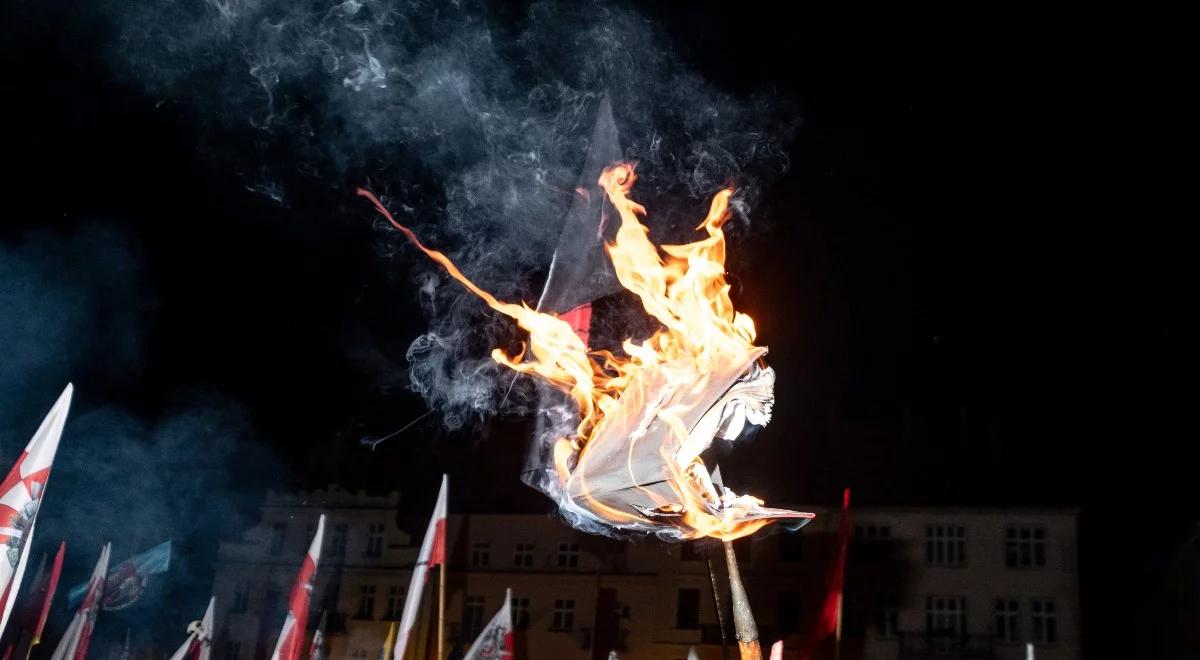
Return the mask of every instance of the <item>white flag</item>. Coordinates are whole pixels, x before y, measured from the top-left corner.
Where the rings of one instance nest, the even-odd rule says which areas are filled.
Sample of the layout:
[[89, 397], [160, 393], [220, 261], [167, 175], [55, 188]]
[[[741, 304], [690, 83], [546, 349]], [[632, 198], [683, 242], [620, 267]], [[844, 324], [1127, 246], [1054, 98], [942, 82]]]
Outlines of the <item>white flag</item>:
[[414, 567], [399, 628], [399, 632], [394, 651], [394, 660], [403, 660], [406, 647], [416, 620], [428, 568], [443, 564], [445, 560], [445, 530], [447, 514], [447, 499], [448, 477], [444, 475], [433, 513], [423, 540], [418, 559]]
[[68, 384], [0, 486], [0, 547], [5, 553], [0, 559], [0, 634], [4, 631], [14, 605], [26, 565], [37, 515], [60, 439], [72, 398], [73, 386]]
[[188, 627], [188, 637], [178, 650], [171, 656], [170, 660], [210, 660], [214, 617], [215, 597], [212, 597], [201, 621], [193, 621]]
[[467, 652], [462, 660], [497, 660], [513, 657], [513, 625], [511, 607], [511, 589], [507, 589], [505, 595], [504, 602], [501, 608], [488, 623]]

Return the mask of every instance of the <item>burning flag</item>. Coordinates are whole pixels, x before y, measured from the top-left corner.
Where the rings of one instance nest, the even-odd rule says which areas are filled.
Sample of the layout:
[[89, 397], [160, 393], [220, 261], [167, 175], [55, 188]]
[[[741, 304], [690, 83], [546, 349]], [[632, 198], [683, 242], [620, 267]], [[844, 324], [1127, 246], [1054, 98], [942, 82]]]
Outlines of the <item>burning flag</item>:
[[447, 515], [447, 499], [448, 477], [444, 475], [432, 515], [425, 534], [417, 561], [414, 566], [400, 623], [393, 655], [394, 660], [402, 660], [417, 617], [428, 569], [443, 564], [445, 560], [445, 530]]
[[0, 543], [5, 555], [0, 561], [0, 634], [5, 630], [16, 599], [26, 565], [35, 522], [67, 416], [74, 387], [68, 384], [37, 430], [21, 455], [0, 486]]
[[85, 660], [95, 621], [99, 611], [112, 544], [106, 543], [89, 581], [83, 601], [55, 650], [51, 660]]
[[309, 549], [305, 557], [289, 598], [289, 611], [270, 660], [298, 660], [300, 654], [308, 618], [309, 604], [320, 556], [326, 515], [319, 516], [317, 528]]
[[[115, 566], [110, 572], [106, 580], [101, 608], [106, 611], [113, 611], [125, 609], [135, 604], [143, 594], [148, 584], [150, 576], [167, 572], [170, 565], [172, 545], [171, 539], [160, 544]], [[70, 607], [74, 607], [83, 597], [87, 584], [75, 585], [69, 592], [68, 601]]]
[[[359, 190], [395, 228], [491, 308], [514, 319], [530, 335], [527, 350], [511, 356], [496, 348], [492, 359], [518, 372], [535, 376], [567, 395], [577, 413], [573, 430], [534, 447], [533, 483], [558, 503], [561, 511], [581, 528], [653, 533], [666, 540], [678, 541], [708, 536], [730, 540], [752, 533], [775, 519], [790, 518], [803, 525], [813, 514], [766, 508], [758, 498], [715, 487], [701, 456], [718, 438], [734, 442], [748, 426], [764, 426], [770, 421], [775, 373], [763, 360], [768, 349], [756, 345], [753, 319], [733, 308], [725, 278], [725, 243], [722, 226], [730, 216], [731, 188], [717, 192], [700, 227], [707, 236], [689, 244], [657, 246], [648, 239], [648, 228], [638, 220], [647, 210], [628, 196], [637, 178], [632, 164], [613, 161], [619, 151], [608, 103], [604, 103], [578, 195], [570, 211], [538, 309], [499, 300], [472, 282], [442, 253], [425, 247], [410, 230], [399, 224], [370, 192]], [[645, 341], [625, 340], [621, 353], [588, 349], [582, 325], [591, 312], [581, 306], [613, 290], [613, 283], [637, 296], [645, 312], [660, 325], [657, 331]]]
[[215, 597], [212, 596], [202, 620], [194, 621], [189, 624], [187, 629], [188, 637], [175, 653], [171, 656], [170, 660], [210, 660], [214, 619]]
[[496, 660], [513, 657], [513, 624], [511, 610], [511, 589], [507, 589], [502, 607], [488, 623], [467, 652], [462, 660]]

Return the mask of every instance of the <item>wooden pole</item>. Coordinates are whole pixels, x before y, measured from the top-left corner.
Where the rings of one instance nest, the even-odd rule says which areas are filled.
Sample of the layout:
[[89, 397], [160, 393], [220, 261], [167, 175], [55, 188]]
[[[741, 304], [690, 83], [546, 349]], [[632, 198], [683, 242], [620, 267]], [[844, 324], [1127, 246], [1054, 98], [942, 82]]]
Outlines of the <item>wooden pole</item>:
[[840, 660], [842, 637], [843, 603], [844, 597], [843, 592], [838, 594], [835, 634], [835, 660]]
[[741, 660], [762, 660], [757, 627], [750, 606], [749, 601], [742, 582], [735, 552], [732, 543], [728, 541], [723, 542], [731, 589], [731, 601], [734, 619], [735, 631], [737, 637]]
[[445, 596], [447, 564], [444, 558], [440, 566], [439, 576], [438, 613], [437, 632], [438, 630], [437, 645], [437, 656], [438, 660], [445, 660], [444, 650]]

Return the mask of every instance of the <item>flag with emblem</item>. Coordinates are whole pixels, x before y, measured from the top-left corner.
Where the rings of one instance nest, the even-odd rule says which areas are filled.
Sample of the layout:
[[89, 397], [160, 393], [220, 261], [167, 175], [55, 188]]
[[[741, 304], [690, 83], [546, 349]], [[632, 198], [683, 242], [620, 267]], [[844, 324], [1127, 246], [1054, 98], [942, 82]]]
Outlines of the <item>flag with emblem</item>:
[[494, 660], [509, 659], [513, 657], [513, 623], [511, 609], [511, 589], [507, 589], [505, 595], [503, 605], [481, 632], [462, 660]]
[[298, 660], [302, 649], [308, 617], [309, 605], [321, 551], [325, 521], [323, 513], [319, 518], [315, 534], [289, 597], [289, 611], [270, 660]]
[[73, 391], [72, 385], [68, 384], [29, 442], [0, 486], [0, 549], [5, 553], [0, 559], [0, 635], [4, 632], [9, 620], [26, 566], [36, 518], [69, 409]]
[[214, 620], [215, 597], [211, 597], [203, 619], [191, 622], [188, 627], [188, 637], [175, 653], [171, 656], [170, 660], [209, 660], [211, 654], [212, 636]]

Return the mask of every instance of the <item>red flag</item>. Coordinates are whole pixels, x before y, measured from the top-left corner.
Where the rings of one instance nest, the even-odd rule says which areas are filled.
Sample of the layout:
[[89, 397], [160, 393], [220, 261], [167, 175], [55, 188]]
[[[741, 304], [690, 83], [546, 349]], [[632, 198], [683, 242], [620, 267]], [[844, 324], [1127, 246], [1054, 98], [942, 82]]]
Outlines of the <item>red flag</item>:
[[399, 660], [403, 658], [407, 643], [415, 623], [428, 568], [443, 564], [445, 560], [445, 529], [447, 514], [447, 499], [448, 477], [444, 474], [440, 491], [411, 577], [393, 656], [395, 660]]
[[827, 578], [825, 602], [822, 607], [818, 621], [808, 641], [806, 655], [810, 654], [823, 640], [837, 632], [841, 615], [844, 579], [850, 524], [850, 488], [845, 488], [843, 496], [843, 507], [838, 529], [837, 544], [837, 554]]
[[37, 515], [46, 486], [71, 402], [73, 387], [68, 384], [6, 477], [0, 484], [0, 548], [4, 548], [6, 556], [0, 560], [0, 635], [4, 631], [15, 602], [25, 568]]
[[31, 646], [39, 644], [41, 635], [44, 629], [61, 574], [65, 551], [65, 541], [62, 541], [56, 554], [52, 568], [48, 578], [44, 583], [40, 582], [36, 585], [34, 593], [35, 597], [41, 600], [40, 608], [37, 610], [33, 628], [33, 636]]
[[52, 656], [52, 660], [85, 660], [96, 617], [100, 609], [102, 593], [107, 571], [111, 549], [111, 544], [106, 543], [89, 582], [83, 602]]
[[319, 561], [323, 537], [325, 518], [323, 513], [319, 518], [316, 532], [296, 580], [289, 598], [289, 612], [286, 618], [274, 651], [270, 660], [298, 660], [302, 649], [308, 618], [309, 603]]

